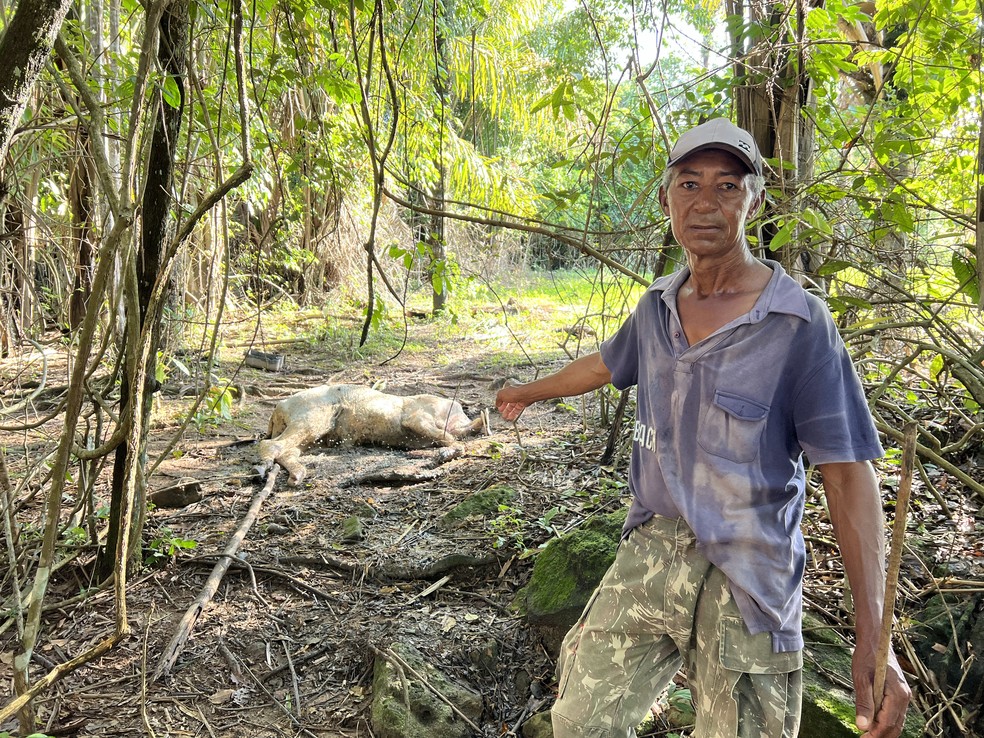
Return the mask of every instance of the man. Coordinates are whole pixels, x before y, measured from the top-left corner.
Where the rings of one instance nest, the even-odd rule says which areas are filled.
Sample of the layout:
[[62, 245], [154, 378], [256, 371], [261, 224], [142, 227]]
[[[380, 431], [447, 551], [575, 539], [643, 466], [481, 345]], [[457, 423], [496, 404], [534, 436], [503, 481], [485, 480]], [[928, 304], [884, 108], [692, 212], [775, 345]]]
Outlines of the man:
[[856, 612], [856, 647], [853, 663], [858, 728], [873, 738], [899, 736], [911, 693], [892, 653], [881, 710], [873, 716], [873, 680], [884, 592], [884, 528], [877, 482], [870, 460], [883, 454], [858, 378], [826, 307], [785, 274], [778, 263], [754, 259], [745, 238], [745, 225], [765, 200], [761, 156], [751, 135], [723, 119], [714, 119], [684, 133], [672, 150], [658, 199], [687, 258], [687, 269], [656, 281], [620, 330], [595, 353], [577, 359], [552, 376], [499, 391], [496, 408], [510, 421], [535, 401], [584, 393], [611, 383], [621, 389], [637, 384], [637, 413], [629, 476], [633, 498], [618, 554], [577, 625], [566, 636], [558, 665], [558, 695], [552, 716], [556, 738], [628, 736], [681, 665], [687, 670], [696, 705], [695, 737], [777, 738], [798, 735], [802, 665], [801, 604], [805, 551], [800, 528], [805, 496], [804, 453], [821, 471], [834, 530], [851, 585]]

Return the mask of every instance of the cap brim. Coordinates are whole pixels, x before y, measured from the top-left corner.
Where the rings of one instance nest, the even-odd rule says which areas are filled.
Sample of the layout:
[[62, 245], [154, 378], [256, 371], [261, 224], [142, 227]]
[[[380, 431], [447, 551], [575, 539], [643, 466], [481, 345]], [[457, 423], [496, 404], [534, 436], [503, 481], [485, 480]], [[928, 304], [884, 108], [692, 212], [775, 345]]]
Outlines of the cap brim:
[[714, 142], [699, 145], [667, 161], [667, 167], [674, 166], [694, 154], [706, 150], [721, 150], [731, 154], [737, 158], [745, 167], [751, 173], [762, 175], [761, 167], [756, 165], [755, 161], [743, 150], [725, 143]]

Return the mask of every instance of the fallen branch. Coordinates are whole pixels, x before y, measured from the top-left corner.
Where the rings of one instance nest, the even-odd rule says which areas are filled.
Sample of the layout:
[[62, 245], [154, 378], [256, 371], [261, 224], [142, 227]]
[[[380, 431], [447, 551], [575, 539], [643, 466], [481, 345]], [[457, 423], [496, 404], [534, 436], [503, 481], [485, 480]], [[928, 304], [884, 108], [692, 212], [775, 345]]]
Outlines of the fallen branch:
[[258, 516], [260, 508], [273, 489], [280, 467], [275, 463], [268, 474], [265, 486], [254, 498], [239, 527], [233, 535], [197, 598], [185, 612], [167, 648], [162, 655], [151, 681], [156, 681], [168, 673], [173, 666], [189, 637], [193, 628], [209, 603], [217, 592], [219, 586], [248, 532]]
[[438, 469], [427, 469], [416, 466], [406, 466], [371, 471], [340, 481], [338, 485], [341, 488], [363, 485], [374, 485], [401, 486], [421, 483], [434, 480], [444, 474], [444, 470]]
[[12, 715], [30, 703], [35, 697], [62, 678], [76, 669], [93, 661], [107, 652], [121, 640], [127, 633], [119, 630], [82, 654], [70, 660], [55, 666], [43, 677], [32, 684], [29, 689], [5, 705], [0, 708], [0, 724]]
[[337, 595], [330, 593], [307, 582], [278, 567], [253, 563], [249, 564], [237, 559], [230, 560], [220, 554], [219, 556], [206, 556], [182, 561], [184, 565], [206, 566], [219, 560], [229, 561], [230, 568], [252, 572], [258, 572], [282, 578], [301, 591], [314, 595], [324, 601], [330, 611], [335, 615], [331, 603], [339, 604], [340, 599]]
[[328, 569], [357, 575], [369, 581], [382, 582], [424, 580], [435, 580], [456, 569], [477, 568], [502, 564], [495, 555], [481, 557], [462, 553], [451, 553], [425, 566], [414, 566], [394, 564], [380, 564], [350, 563], [333, 557], [323, 556], [318, 558], [306, 557], [281, 557], [279, 563], [322, 569]]

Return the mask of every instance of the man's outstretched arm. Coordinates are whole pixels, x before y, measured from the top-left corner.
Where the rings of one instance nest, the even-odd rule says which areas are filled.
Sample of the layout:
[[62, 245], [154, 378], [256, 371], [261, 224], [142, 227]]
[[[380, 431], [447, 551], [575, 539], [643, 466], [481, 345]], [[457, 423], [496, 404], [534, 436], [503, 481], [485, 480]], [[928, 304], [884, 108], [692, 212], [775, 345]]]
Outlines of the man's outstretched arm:
[[496, 407], [504, 419], [511, 421], [516, 420], [525, 408], [537, 401], [579, 395], [604, 386], [611, 381], [611, 374], [601, 358], [601, 354], [597, 352], [578, 358], [555, 373], [529, 383], [505, 387], [497, 393]]
[[884, 521], [876, 476], [870, 461], [818, 465], [822, 475], [832, 523], [850, 585], [855, 608], [856, 644], [853, 660], [853, 673], [858, 728], [871, 738], [894, 738], [900, 735], [911, 694], [895, 655], [890, 647], [885, 689], [879, 712], [873, 716], [873, 685], [885, 591]]

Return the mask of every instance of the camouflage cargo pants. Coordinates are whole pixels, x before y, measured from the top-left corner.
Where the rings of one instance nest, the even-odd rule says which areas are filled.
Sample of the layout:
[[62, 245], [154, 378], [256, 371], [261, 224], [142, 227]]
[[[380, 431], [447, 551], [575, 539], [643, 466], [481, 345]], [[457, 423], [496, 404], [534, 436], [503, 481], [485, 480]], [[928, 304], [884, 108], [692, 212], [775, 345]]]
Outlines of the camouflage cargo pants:
[[693, 533], [683, 520], [656, 517], [631, 532], [575, 627], [566, 636], [560, 653], [558, 696], [552, 715], [555, 738], [630, 738], [659, 694], [682, 665], [686, 668], [696, 707], [695, 738], [793, 738], [799, 731], [802, 653], [773, 653], [770, 633], [750, 635], [730, 594], [725, 576], [696, 551]]

